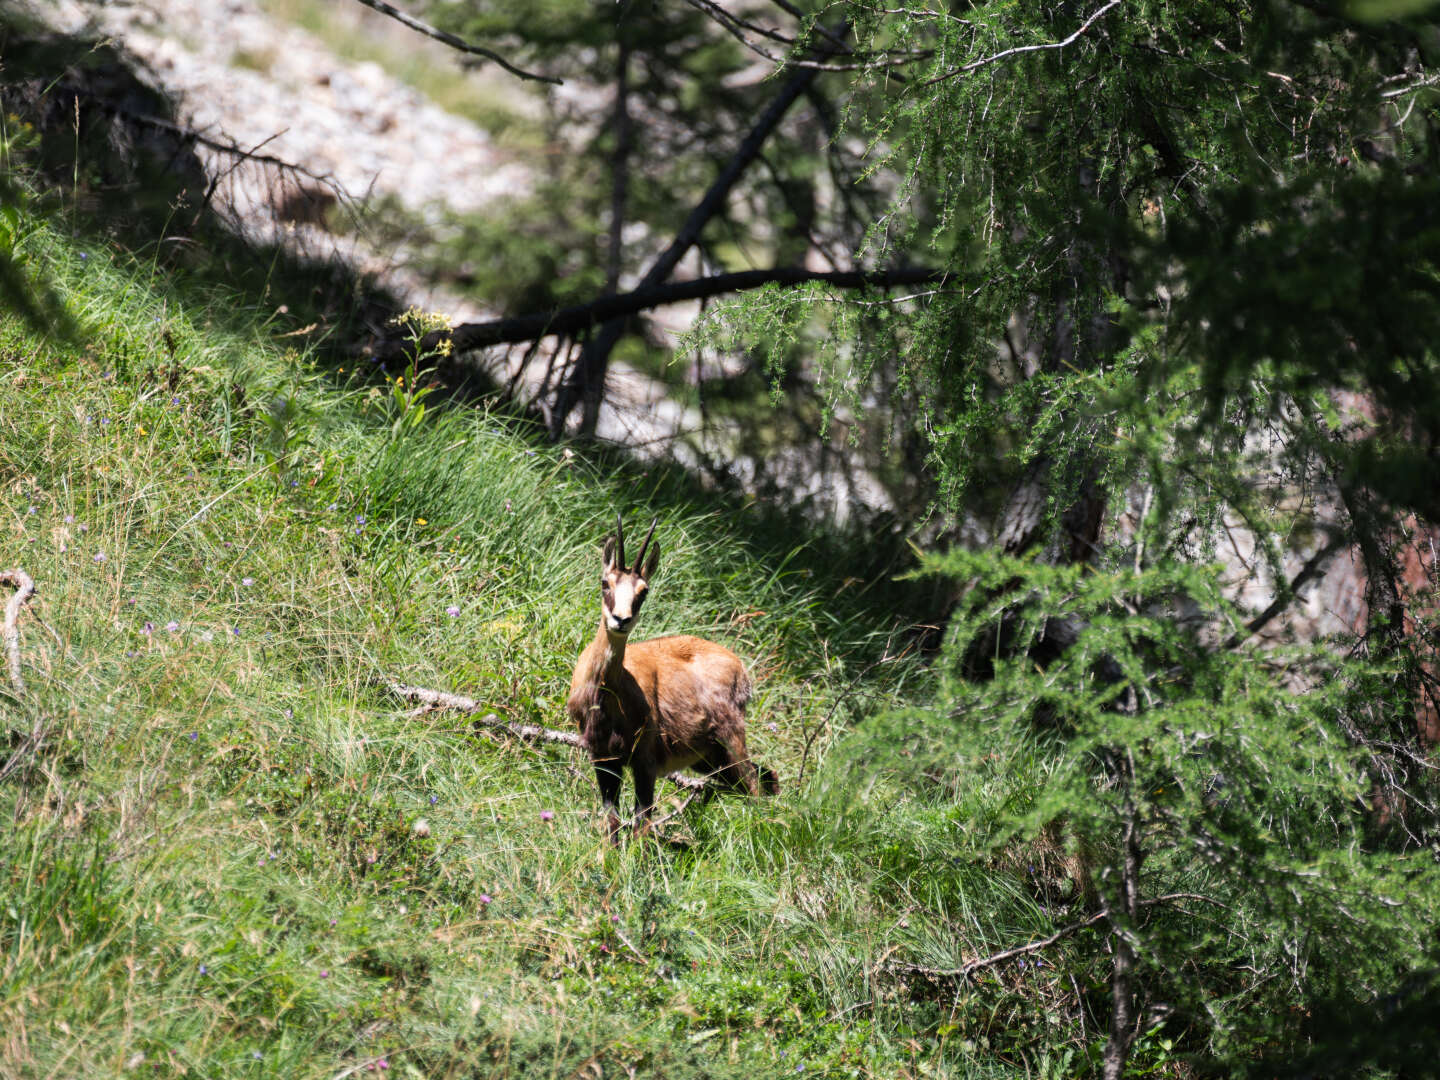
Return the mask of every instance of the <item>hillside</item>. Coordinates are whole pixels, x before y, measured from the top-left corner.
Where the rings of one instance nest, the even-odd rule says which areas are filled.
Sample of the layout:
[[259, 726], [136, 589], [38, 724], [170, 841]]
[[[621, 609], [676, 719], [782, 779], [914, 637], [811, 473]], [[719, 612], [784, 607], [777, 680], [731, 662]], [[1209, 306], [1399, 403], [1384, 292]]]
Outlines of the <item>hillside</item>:
[[[0, 323], [0, 460], [8, 509], [4, 563], [24, 565], [41, 590], [19, 622], [28, 695], [5, 700], [4, 807], [0, 1071], [5, 1074], [331, 1076], [386, 1063], [411, 1075], [600, 1074], [730, 1075], [795, 1066], [888, 1071], [915, 1051], [882, 1016], [867, 976], [905, 902], [867, 855], [875, 828], [803, 797], [847, 709], [856, 665], [879, 659], [889, 628], [813, 555], [740, 540], [744, 520], [689, 501], [666, 476], [607, 472], [571, 452], [535, 445], [498, 416], [425, 407], [399, 380], [382, 388], [320, 371], [225, 293], [178, 298], [154, 268], [33, 223], [20, 238], [31, 271], [76, 318], [72, 340], [46, 339], [13, 313]], [[704, 632], [742, 651], [756, 676], [751, 745], [793, 792], [758, 805], [721, 797], [666, 824], [666, 845], [604, 846], [591, 773], [564, 748], [542, 749], [477, 732], [463, 716], [417, 712], [388, 695], [384, 677], [470, 693], [505, 718], [559, 724], [570, 667], [597, 616], [593, 586], [598, 547], [614, 511], [659, 514], [664, 563], [645, 630]], [[870, 674], [869, 702], [888, 695], [885, 664]]]

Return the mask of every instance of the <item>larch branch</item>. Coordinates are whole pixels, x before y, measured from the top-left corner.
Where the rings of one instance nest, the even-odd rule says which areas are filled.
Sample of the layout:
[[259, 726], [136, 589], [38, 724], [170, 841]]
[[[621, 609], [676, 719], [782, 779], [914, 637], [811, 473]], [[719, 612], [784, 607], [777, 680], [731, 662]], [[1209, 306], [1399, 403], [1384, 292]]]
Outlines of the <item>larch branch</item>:
[[1062, 49], [1073, 43], [1080, 37], [1097, 21], [1120, 3], [1120, 0], [1111, 0], [1097, 10], [1088, 18], [1069, 36], [1059, 42], [1015, 47], [976, 60], [948, 71], [927, 81], [922, 85], [929, 86], [950, 79], [1015, 55], [1032, 52]]

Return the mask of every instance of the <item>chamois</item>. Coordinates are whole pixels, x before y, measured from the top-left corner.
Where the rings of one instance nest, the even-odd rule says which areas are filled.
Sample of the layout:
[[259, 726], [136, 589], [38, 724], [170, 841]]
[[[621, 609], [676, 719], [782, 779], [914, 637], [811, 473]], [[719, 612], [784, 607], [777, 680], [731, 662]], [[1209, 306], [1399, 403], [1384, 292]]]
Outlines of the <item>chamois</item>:
[[653, 522], [632, 566], [626, 564], [622, 523], [618, 514], [615, 533], [606, 540], [602, 556], [600, 625], [593, 640], [582, 652], [573, 673], [567, 707], [594, 765], [611, 843], [618, 843], [621, 823], [617, 810], [624, 769], [628, 765], [634, 779], [638, 819], [644, 829], [652, 812], [656, 777], [687, 767], [716, 776], [730, 786], [758, 796], [762, 782], [773, 792], [774, 779], [769, 770], [758, 770], [747, 754], [744, 712], [751, 693], [751, 681], [739, 657], [719, 644], [689, 635], [669, 636], [626, 645], [659, 563], [659, 545], [650, 546], [657, 522]]

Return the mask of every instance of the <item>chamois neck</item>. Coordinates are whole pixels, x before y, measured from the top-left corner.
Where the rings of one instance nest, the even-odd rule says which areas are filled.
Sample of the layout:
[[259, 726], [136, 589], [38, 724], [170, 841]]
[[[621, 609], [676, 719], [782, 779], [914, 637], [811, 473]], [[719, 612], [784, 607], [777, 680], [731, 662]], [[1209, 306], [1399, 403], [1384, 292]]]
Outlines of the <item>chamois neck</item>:
[[601, 679], [608, 679], [619, 675], [622, 670], [626, 644], [628, 635], [614, 633], [609, 630], [602, 615], [591, 649], [594, 657], [593, 663], [596, 676]]

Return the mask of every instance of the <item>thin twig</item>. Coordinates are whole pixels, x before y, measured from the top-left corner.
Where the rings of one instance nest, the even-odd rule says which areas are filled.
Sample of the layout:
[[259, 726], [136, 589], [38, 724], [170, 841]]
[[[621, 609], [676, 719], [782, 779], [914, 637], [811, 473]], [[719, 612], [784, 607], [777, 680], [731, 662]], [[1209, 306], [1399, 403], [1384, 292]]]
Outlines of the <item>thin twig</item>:
[[560, 79], [523, 70], [515, 66], [493, 50], [467, 42], [463, 39], [429, 25], [395, 8], [382, 0], [356, 0], [361, 4], [391, 18], [416, 31], [441, 42], [459, 51], [484, 57], [493, 61], [517, 77], [559, 85], [564, 85]]
[[3, 639], [10, 681], [17, 695], [24, 696], [26, 689], [21, 670], [21, 660], [18, 625], [19, 610], [32, 598], [36, 591], [33, 579], [19, 567], [0, 572], [0, 583], [11, 585], [17, 590], [6, 603], [3, 627]]
[[[913, 964], [890, 965], [890, 969], [932, 977], [962, 979], [970, 977], [974, 972], [997, 965], [1011, 959], [1044, 949], [1075, 933], [1107, 918], [1108, 913], [1102, 910], [1085, 919], [1066, 925], [1048, 937], [967, 962], [958, 968], [942, 969]], [[1186, 899], [1199, 901], [1226, 907], [1223, 903], [1200, 894], [1186, 893], [1173, 893], [1139, 901], [1137, 907], [1148, 907]]]
[[704, 789], [694, 791], [682, 802], [680, 806], [670, 813], [662, 817], [649, 822], [649, 828], [654, 829], [680, 816], [700, 795], [704, 794]]
[[1119, 4], [1121, 0], [1111, 0], [1096, 11], [1069, 36], [1061, 41], [1047, 44], [1013, 47], [961, 66], [928, 80], [924, 85], [930, 86], [1014, 55], [1038, 51], [1062, 49], [1073, 43], [1082, 35], [1099, 19]]

